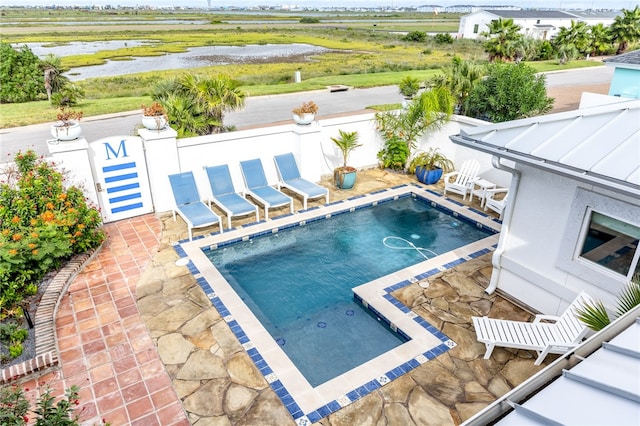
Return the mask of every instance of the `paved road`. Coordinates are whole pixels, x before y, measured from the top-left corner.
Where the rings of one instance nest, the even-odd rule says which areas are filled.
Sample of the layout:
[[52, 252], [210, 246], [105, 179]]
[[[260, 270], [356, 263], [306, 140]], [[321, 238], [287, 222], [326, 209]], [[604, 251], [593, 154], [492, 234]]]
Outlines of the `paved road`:
[[[385, 86], [367, 89], [355, 89], [339, 92], [332, 92], [325, 90], [270, 96], [251, 97], [247, 99], [245, 108], [241, 111], [229, 113], [225, 118], [225, 124], [235, 126], [240, 129], [265, 125], [291, 122], [291, 109], [305, 101], [312, 100], [319, 106], [319, 117], [365, 110], [370, 105], [402, 102], [402, 98], [396, 86]], [[34, 149], [39, 155], [48, 155], [46, 139], [51, 139], [50, 130], [50, 123], [41, 124], [0, 130], [0, 157], [2, 162], [10, 155], [20, 150]], [[84, 118], [82, 122], [83, 136], [90, 142], [106, 136], [123, 135], [131, 135], [140, 120], [139, 111]], [[547, 73], [547, 86], [550, 87], [604, 84], [610, 82], [613, 71], [612, 67], [590, 68]]]

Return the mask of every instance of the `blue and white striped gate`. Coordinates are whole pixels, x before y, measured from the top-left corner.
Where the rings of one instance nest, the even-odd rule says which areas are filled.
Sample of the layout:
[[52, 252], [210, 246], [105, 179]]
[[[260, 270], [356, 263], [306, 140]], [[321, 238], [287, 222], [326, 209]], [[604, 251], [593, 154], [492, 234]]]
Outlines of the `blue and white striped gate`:
[[153, 211], [153, 206], [145, 159], [144, 148], [141, 138], [134, 136], [114, 136], [89, 143], [89, 149], [96, 188], [102, 216], [105, 223], [128, 218], [148, 213]]

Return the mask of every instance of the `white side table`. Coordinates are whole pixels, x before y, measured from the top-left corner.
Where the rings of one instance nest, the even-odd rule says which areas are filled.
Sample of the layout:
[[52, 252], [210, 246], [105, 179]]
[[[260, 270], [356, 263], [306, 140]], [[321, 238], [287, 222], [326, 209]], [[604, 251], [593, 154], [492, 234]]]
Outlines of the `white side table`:
[[484, 179], [478, 179], [473, 182], [471, 197], [471, 201], [473, 201], [473, 195], [477, 196], [480, 200], [481, 204], [481, 207], [483, 207], [486, 200], [486, 192], [488, 189], [492, 189], [496, 188], [496, 184], [493, 183]]

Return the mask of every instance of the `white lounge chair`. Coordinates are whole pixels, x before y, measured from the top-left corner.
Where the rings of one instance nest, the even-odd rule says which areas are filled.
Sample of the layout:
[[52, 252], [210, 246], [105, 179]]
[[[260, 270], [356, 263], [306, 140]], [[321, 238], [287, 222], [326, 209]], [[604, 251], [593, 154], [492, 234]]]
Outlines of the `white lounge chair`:
[[[496, 188], [494, 189], [489, 189], [485, 191], [486, 196], [485, 199], [485, 205], [484, 210], [490, 209], [494, 211], [499, 214], [500, 219], [502, 219], [503, 214], [508, 198], [508, 188]], [[502, 199], [495, 199], [495, 194], [506, 193]]]
[[176, 174], [169, 175], [169, 178], [175, 202], [175, 206], [173, 209], [173, 219], [176, 220], [176, 212], [180, 215], [187, 224], [188, 230], [189, 240], [192, 240], [192, 228], [208, 227], [217, 223], [221, 233], [223, 232], [221, 219], [204, 203], [201, 201], [195, 181], [192, 171], [190, 171]]
[[459, 170], [448, 173], [443, 176], [445, 186], [444, 191], [445, 196], [449, 191], [463, 196], [463, 200], [465, 200], [467, 194], [471, 194], [473, 187], [473, 182], [478, 178], [479, 162], [476, 160], [466, 160]]
[[299, 195], [303, 198], [303, 209], [307, 210], [307, 200], [321, 197], [325, 197], [326, 203], [329, 203], [329, 193], [328, 189], [316, 184], [301, 177], [295, 158], [291, 152], [286, 154], [276, 155], [274, 159], [279, 178], [278, 189], [284, 187]]
[[264, 206], [265, 214], [265, 220], [268, 220], [268, 216], [269, 208], [283, 206], [289, 204], [291, 214], [294, 214], [293, 199], [273, 187], [269, 186], [260, 159], [254, 159], [239, 162], [246, 188], [246, 192], [255, 200]]
[[204, 167], [209, 180], [212, 196], [209, 202], [210, 207], [212, 202], [225, 212], [227, 216], [228, 228], [231, 228], [232, 217], [237, 217], [255, 214], [257, 223], [259, 220], [258, 207], [236, 192], [233, 184], [228, 165], [223, 165]]
[[[589, 330], [585, 324], [578, 320], [575, 309], [582, 306], [586, 303], [593, 303], [591, 298], [586, 293], [582, 292], [578, 296], [560, 317], [547, 315], [537, 315], [533, 323], [496, 319], [485, 317], [471, 317], [477, 336], [477, 340], [487, 345], [484, 359], [488, 359], [492, 353], [493, 349], [497, 346], [530, 350], [535, 350], [539, 355], [534, 364], [540, 365], [548, 353], [554, 353], [563, 354], [578, 345]], [[540, 322], [543, 320], [550, 320], [556, 322]]]

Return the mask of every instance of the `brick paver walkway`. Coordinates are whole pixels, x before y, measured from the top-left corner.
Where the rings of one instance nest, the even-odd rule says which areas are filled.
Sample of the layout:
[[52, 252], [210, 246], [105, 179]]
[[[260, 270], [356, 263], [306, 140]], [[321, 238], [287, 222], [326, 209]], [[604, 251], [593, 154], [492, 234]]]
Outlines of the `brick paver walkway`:
[[30, 389], [28, 393], [32, 399], [45, 386], [50, 386], [54, 395], [62, 395], [65, 389], [76, 384], [80, 389], [79, 405], [76, 410], [82, 424], [97, 425], [105, 421], [115, 425], [189, 425], [188, 421], [168, 375], [158, 356], [157, 351], [139, 314], [135, 300], [135, 288], [137, 281], [158, 249], [162, 223], [152, 214], [108, 224], [105, 228], [109, 237], [103, 248], [71, 284], [61, 301], [56, 318], [56, 329], [60, 360], [60, 367], [20, 385]]

